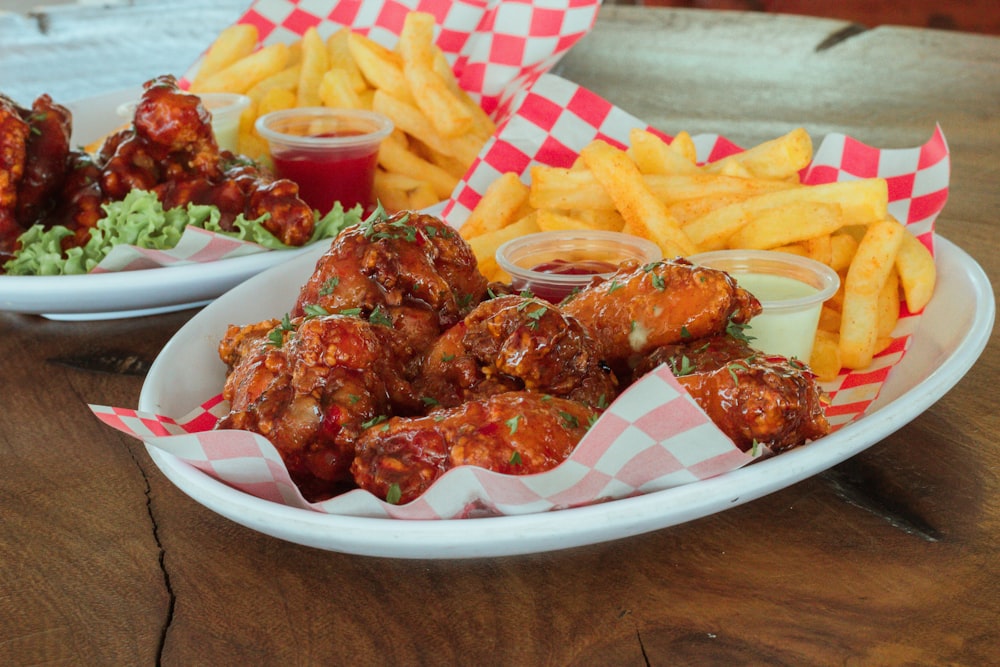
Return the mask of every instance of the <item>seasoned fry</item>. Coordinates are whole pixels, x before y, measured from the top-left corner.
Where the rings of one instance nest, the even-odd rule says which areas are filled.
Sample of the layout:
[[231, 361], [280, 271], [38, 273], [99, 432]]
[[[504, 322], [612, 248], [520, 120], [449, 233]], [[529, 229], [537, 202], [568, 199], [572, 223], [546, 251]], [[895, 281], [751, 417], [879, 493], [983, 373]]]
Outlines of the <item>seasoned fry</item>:
[[904, 237], [895, 259], [896, 265], [908, 310], [913, 313], [919, 312], [927, 305], [933, 293], [936, 282], [936, 268], [933, 257], [927, 247], [911, 234], [907, 233]]
[[467, 239], [503, 228], [514, 222], [514, 216], [528, 199], [528, 186], [521, 182], [517, 175], [511, 172], [507, 172], [490, 184], [479, 203], [459, 230], [460, 234]]
[[807, 166], [812, 158], [812, 146], [811, 139], [804, 128], [797, 128], [781, 137], [764, 142], [744, 151], [705, 166], [705, 170], [714, 173], [722, 172], [731, 165], [741, 165], [751, 176], [779, 180], [795, 175]]
[[322, 102], [319, 92], [320, 83], [329, 67], [327, 49], [326, 45], [315, 27], [309, 27], [303, 35], [301, 41], [302, 55], [297, 93], [297, 101], [295, 106], [302, 107], [320, 106]]
[[840, 352], [842, 364], [847, 368], [860, 369], [869, 365], [875, 352], [878, 333], [878, 315], [880, 294], [894, 266], [896, 254], [907, 232], [900, 224], [892, 220], [885, 220], [871, 224], [859, 245], [846, 277], [840, 336]]
[[586, 165], [612, 198], [625, 220], [625, 231], [654, 241], [660, 246], [665, 256], [689, 255], [695, 253], [695, 246], [680, 228], [679, 224], [670, 215], [664, 203], [657, 199], [645, 186], [638, 169], [624, 152], [600, 140], [596, 140], [582, 150], [581, 155]]
[[245, 93], [256, 84], [270, 76], [276, 74], [287, 66], [290, 55], [289, 45], [282, 43], [273, 43], [233, 63], [227, 67], [209, 76], [198, 86], [192, 86], [192, 92], [222, 92]]
[[378, 162], [385, 170], [428, 181], [441, 200], [449, 197], [459, 180], [439, 167], [427, 161], [410, 151], [394, 137], [390, 136], [382, 143], [379, 153]]
[[222, 30], [207, 51], [198, 70], [192, 80], [192, 90], [200, 90], [206, 80], [211, 76], [219, 72], [252, 53], [259, 39], [259, 33], [255, 26], [248, 24], [234, 24]]

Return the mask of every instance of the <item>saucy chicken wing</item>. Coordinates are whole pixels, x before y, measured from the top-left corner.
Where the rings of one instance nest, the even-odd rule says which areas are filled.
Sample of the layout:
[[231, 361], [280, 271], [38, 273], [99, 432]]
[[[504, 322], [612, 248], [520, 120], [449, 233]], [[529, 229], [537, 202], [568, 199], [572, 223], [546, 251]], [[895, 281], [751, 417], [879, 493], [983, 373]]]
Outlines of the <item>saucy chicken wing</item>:
[[[411, 379], [418, 370], [420, 356], [444, 330], [461, 320], [486, 294], [487, 281], [479, 271], [472, 250], [453, 228], [433, 216], [407, 212], [388, 217], [377, 211], [363, 223], [346, 228], [334, 239], [329, 250], [319, 259], [312, 275], [301, 289], [292, 314], [298, 316], [308, 312], [351, 313], [375, 323], [378, 335], [385, 341], [386, 353], [396, 356], [404, 368], [406, 379]], [[393, 395], [400, 403], [420, 406], [415, 396], [404, 391]]]
[[766, 355], [753, 349], [744, 338], [723, 334], [699, 340], [660, 347], [648, 355], [635, 369], [635, 378], [639, 377], [662, 363], [666, 363], [682, 385], [718, 427], [744, 451], [748, 451], [757, 443], [767, 445], [774, 453], [789, 449], [828, 434], [830, 427], [824, 413], [824, 394], [816, 384], [810, 372], [800, 363], [777, 356]]
[[402, 504], [415, 499], [446, 471], [461, 465], [474, 465], [505, 474], [523, 475], [543, 472], [557, 466], [569, 456], [597, 415], [596, 411], [577, 402], [532, 392], [517, 391], [498, 394], [450, 408], [441, 408], [424, 417], [404, 418], [396, 417], [367, 429], [358, 440], [352, 472], [355, 483], [378, 497]]
[[523, 389], [572, 399], [597, 407], [605, 407], [617, 394], [617, 377], [602, 359], [599, 346], [579, 322], [545, 301], [531, 297], [506, 295], [484, 301], [460, 322], [444, 333], [426, 353], [415, 386], [423, 399], [437, 405], [454, 406], [467, 400], [505, 391]]
[[22, 116], [22, 109], [14, 102], [0, 93], [0, 258], [13, 250], [16, 239], [23, 230], [17, 220], [17, 196], [19, 186], [24, 174], [28, 138], [30, 134], [30, 126]]
[[350, 483], [349, 469], [354, 458], [355, 442], [367, 423], [388, 412], [388, 397], [384, 377], [398, 371], [387, 367], [381, 345], [370, 324], [354, 317], [334, 315], [303, 319], [270, 320], [242, 327], [231, 326], [220, 344], [219, 355], [229, 368], [222, 396], [230, 402], [230, 412], [218, 422], [217, 428], [250, 430], [266, 437], [278, 450], [293, 480], [307, 499], [315, 501], [332, 495]]
[[730, 323], [744, 324], [761, 311], [760, 303], [753, 295], [738, 286], [734, 279], [722, 271], [695, 266], [683, 259], [660, 261], [643, 265], [633, 261], [624, 262], [614, 275], [604, 280], [598, 279], [560, 304], [561, 309], [581, 322], [600, 343], [606, 360], [615, 363], [645, 354], [658, 347], [722, 333]]

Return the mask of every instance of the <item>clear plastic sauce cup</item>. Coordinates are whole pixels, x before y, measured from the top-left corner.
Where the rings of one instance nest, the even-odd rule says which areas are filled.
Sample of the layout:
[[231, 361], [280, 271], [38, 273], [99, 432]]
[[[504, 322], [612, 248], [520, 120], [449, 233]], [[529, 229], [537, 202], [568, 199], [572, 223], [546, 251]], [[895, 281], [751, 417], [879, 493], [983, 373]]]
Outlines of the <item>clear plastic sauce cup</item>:
[[552, 303], [557, 303], [570, 294], [586, 286], [597, 276], [606, 277], [615, 272], [622, 261], [633, 259], [645, 264], [662, 259], [662, 252], [656, 244], [636, 236], [617, 232], [593, 230], [567, 230], [534, 233], [506, 242], [497, 248], [496, 257], [499, 267], [511, 276], [511, 285], [517, 290], [529, 292]]
[[697, 254], [688, 258], [695, 264], [724, 271], [732, 276], [740, 286], [753, 294], [762, 303], [763, 311], [751, 320], [746, 332], [751, 339], [751, 346], [763, 352], [796, 359], [808, 363], [817, 329], [823, 303], [835, 294], [840, 284], [839, 276], [832, 268], [812, 259], [784, 252], [760, 250], [722, 250]]
[[383, 115], [369, 111], [315, 107], [307, 107], [272, 112], [258, 118], [254, 126], [268, 143], [275, 173], [298, 184], [301, 198], [321, 214], [327, 213], [338, 200], [346, 210], [359, 204], [365, 207], [372, 205], [374, 178], [380, 144], [394, 128], [391, 120]]

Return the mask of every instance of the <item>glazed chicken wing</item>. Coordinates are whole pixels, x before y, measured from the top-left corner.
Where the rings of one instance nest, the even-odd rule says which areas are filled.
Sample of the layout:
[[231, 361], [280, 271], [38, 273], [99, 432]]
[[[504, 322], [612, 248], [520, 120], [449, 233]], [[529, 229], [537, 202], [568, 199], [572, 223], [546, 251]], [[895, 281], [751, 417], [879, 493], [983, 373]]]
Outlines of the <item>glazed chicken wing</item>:
[[446, 471], [461, 465], [474, 465], [498, 472], [519, 475], [543, 472], [557, 466], [569, 456], [597, 415], [596, 411], [577, 402], [530, 392], [507, 392], [467, 402], [457, 407], [439, 409], [424, 417], [390, 419], [385, 423], [368, 428], [359, 438], [352, 473], [356, 484], [383, 499], [390, 497], [397, 503], [406, 503], [416, 498]]
[[[485, 296], [487, 281], [479, 271], [472, 250], [453, 228], [433, 216], [406, 212], [389, 217], [377, 210], [367, 221], [343, 230], [333, 241], [329, 250], [320, 258], [312, 275], [301, 289], [292, 315], [301, 315], [310, 310], [331, 313], [350, 312], [381, 326], [377, 327], [378, 334], [385, 341], [387, 354], [394, 355], [405, 368], [405, 378], [413, 378], [420, 355], [444, 330], [462, 319]], [[393, 397], [402, 404], [409, 403], [411, 411], [416, 399], [402, 387]]]
[[751, 449], [755, 443], [767, 445], [774, 453], [789, 449], [828, 434], [830, 426], [823, 412], [825, 397], [808, 370], [799, 363], [782, 357], [766, 355], [753, 349], [745, 339], [729, 335], [719, 335], [701, 340], [660, 347], [647, 356], [635, 369], [635, 378], [639, 377], [662, 363], [668, 364], [675, 376], [718, 427], [744, 451]]
[[18, 188], [24, 174], [28, 138], [30, 134], [30, 126], [22, 116], [22, 109], [14, 102], [0, 93], [0, 257], [13, 251], [16, 240], [22, 231], [17, 218], [17, 200]]
[[242, 327], [231, 326], [219, 346], [220, 357], [229, 367], [223, 395], [230, 403], [230, 412], [218, 422], [217, 428], [250, 430], [266, 437], [277, 448], [291, 476], [307, 499], [316, 500], [331, 496], [350, 482], [349, 469], [354, 457], [355, 441], [367, 423], [388, 412], [388, 399], [384, 376], [398, 371], [389, 368], [371, 324], [348, 316], [332, 316], [290, 320], [271, 320]]
[[445, 332], [427, 352], [415, 384], [422, 398], [444, 406], [453, 406], [467, 400], [509, 390], [524, 389], [572, 399], [597, 407], [607, 406], [617, 394], [617, 378], [603, 361], [598, 345], [579, 322], [545, 301], [530, 297], [507, 295], [481, 302], [464, 320]]
[[760, 303], [753, 295], [739, 287], [734, 279], [722, 271], [693, 265], [681, 258], [640, 265], [634, 261], [624, 262], [614, 276], [593, 283], [560, 304], [563, 311], [579, 320], [601, 344], [606, 360], [615, 363], [645, 354], [658, 347], [722, 333], [730, 323], [746, 323], [761, 310]]
[[34, 102], [27, 120], [31, 129], [26, 148], [25, 166], [17, 197], [17, 218], [22, 227], [26, 228], [56, 205], [54, 195], [62, 186], [68, 174], [67, 166], [70, 153], [70, 139], [72, 131], [72, 119], [69, 110], [53, 102], [49, 95], [41, 95]]

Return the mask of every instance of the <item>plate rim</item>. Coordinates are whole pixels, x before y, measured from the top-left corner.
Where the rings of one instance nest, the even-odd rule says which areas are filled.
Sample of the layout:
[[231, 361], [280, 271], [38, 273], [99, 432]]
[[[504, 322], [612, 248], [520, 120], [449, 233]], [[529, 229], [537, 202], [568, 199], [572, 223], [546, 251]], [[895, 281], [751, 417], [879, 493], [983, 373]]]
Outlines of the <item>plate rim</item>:
[[[989, 340], [995, 319], [995, 303], [989, 280], [981, 266], [965, 250], [935, 234], [936, 249], [963, 268], [962, 279], [968, 281], [974, 300], [972, 324], [945, 359], [926, 377], [877, 410], [885, 419], [863, 418], [845, 426], [814, 444], [830, 451], [817, 461], [809, 445], [710, 479], [632, 497], [587, 506], [533, 514], [481, 518], [414, 521], [385, 518], [336, 515], [286, 506], [245, 494], [214, 479], [177, 458], [147, 444], [147, 452], [164, 475], [186, 495], [211, 510], [247, 528], [294, 543], [348, 554], [396, 558], [447, 559], [506, 556], [554, 551], [615, 540], [674, 526], [749, 502], [826, 470], [871, 446], [909, 422], [953, 388], [978, 359]], [[155, 410], [149, 378], [156, 378], [155, 368], [169, 358], [171, 346], [168, 342], [148, 374], [139, 397], [139, 410]], [[655, 510], [660, 503], [679, 504], [683, 509], [667, 514]], [[780, 473], [759, 483], [758, 476], [777, 467]], [[199, 314], [174, 335], [176, 339], [187, 326], [198, 327]], [[262, 521], [271, 521], [267, 531], [261, 528]], [[551, 516], [561, 517], [553, 529]], [[492, 538], [478, 542], [476, 536]]]

